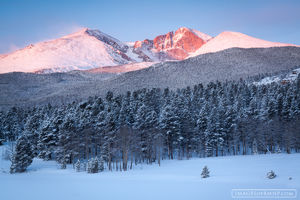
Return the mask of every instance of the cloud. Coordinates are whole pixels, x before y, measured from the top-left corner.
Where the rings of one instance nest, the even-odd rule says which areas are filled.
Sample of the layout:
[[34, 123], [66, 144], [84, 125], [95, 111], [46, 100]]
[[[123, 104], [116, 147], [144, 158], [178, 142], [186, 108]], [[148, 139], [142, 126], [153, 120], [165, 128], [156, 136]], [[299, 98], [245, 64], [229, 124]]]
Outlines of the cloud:
[[20, 49], [20, 47], [14, 44], [10, 44], [8, 48], [8, 51], [11, 52], [15, 51], [19, 49]]
[[73, 33], [77, 31], [79, 31], [79, 30], [84, 28], [85, 27], [77, 24], [71, 24], [69, 25], [63, 25], [58, 27], [57, 31], [57, 35], [61, 35], [62, 36]]

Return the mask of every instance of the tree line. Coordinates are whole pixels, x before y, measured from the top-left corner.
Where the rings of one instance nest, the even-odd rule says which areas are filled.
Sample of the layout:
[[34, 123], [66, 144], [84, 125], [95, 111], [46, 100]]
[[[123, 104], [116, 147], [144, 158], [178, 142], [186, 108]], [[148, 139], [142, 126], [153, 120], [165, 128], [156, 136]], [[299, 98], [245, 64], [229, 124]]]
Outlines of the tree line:
[[30, 158], [37, 157], [47, 160], [54, 160], [63, 165], [79, 162], [86, 162], [91, 159], [101, 158], [108, 170], [127, 170], [140, 163], [156, 163], [160, 164], [162, 159], [187, 159], [191, 157], [204, 157], [266, 153], [284, 152], [288, 153], [299, 152], [300, 146], [300, 75], [297, 80], [283, 84], [275, 83], [264, 85], [252, 84], [242, 80], [229, 82], [212, 82], [206, 85], [199, 84], [192, 87], [174, 90], [156, 88], [139, 90], [116, 96], [109, 91], [104, 98], [96, 97], [90, 97], [85, 101], [58, 106], [47, 106], [24, 109], [15, 107], [6, 112], [0, 112], [0, 139], [7, 141], [17, 141], [16, 150], [20, 154], [27, 152]]

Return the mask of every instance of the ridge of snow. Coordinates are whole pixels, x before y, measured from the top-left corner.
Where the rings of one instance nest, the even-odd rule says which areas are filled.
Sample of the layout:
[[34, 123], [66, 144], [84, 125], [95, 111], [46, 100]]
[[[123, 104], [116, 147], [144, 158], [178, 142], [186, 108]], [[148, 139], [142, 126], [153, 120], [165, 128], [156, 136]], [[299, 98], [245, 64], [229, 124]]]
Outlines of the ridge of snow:
[[190, 29], [193, 33], [202, 39], [206, 42], [211, 39], [212, 39], [212, 36], [206, 34], [194, 29]]
[[277, 42], [272, 42], [252, 37], [242, 33], [236, 32], [226, 31], [221, 33], [217, 36], [211, 39], [194, 53], [189, 57], [191, 57], [196, 56], [202, 54], [215, 52], [227, 49], [236, 47], [241, 48], [267, 48], [272, 47], [293, 46], [297, 46], [297, 45], [281, 43]]
[[98, 30], [87, 29], [86, 32], [88, 34], [95, 37], [101, 41], [106, 43], [115, 47], [119, 50], [124, 51], [125, 53], [128, 48], [128, 46], [117, 39], [113, 37]]
[[134, 46], [135, 42], [129, 41], [123, 43], [130, 47]]

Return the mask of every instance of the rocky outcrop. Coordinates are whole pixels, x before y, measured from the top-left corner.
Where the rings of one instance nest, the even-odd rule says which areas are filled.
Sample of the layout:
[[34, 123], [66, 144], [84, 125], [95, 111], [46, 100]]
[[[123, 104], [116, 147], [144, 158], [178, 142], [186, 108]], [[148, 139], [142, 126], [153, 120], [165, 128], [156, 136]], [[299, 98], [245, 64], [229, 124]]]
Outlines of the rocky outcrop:
[[[135, 52], [136, 52], [143, 57], [142, 54], [146, 55], [151, 54], [155, 57], [153, 58], [161, 61], [166, 60], [182, 60], [188, 57], [192, 53], [196, 51], [203, 45], [206, 43], [208, 38], [210, 39], [211, 37], [207, 35], [197, 31], [188, 28], [182, 27], [184, 28], [180, 28], [174, 32], [170, 32], [166, 34], [157, 36], [152, 40], [147, 39], [143, 41], [136, 41], [134, 45]], [[149, 56], [144, 58], [149, 59]], [[143, 60], [148, 61], [150, 60]]]

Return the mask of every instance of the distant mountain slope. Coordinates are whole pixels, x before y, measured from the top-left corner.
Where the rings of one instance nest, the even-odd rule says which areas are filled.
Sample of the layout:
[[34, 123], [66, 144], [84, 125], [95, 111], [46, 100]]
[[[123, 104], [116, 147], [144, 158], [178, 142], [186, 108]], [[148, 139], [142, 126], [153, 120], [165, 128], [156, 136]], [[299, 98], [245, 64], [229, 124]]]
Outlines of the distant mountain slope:
[[5, 74], [0, 74], [0, 110], [14, 105], [23, 106], [45, 104], [49, 102], [53, 104], [58, 104], [64, 102], [69, 102], [80, 99], [85, 99], [89, 96], [104, 96], [109, 89], [116, 94], [125, 92], [129, 90], [134, 90], [144, 88], [163, 88], [167, 87], [175, 89], [202, 83], [206, 84], [210, 81], [214, 81], [237, 80], [265, 73], [279, 72], [283, 70], [293, 69], [297, 66], [300, 66], [300, 48], [296, 47], [274, 47], [272, 48], [256, 48], [246, 49], [234, 48], [214, 53], [205, 54], [181, 61], [159, 63], [144, 69], [120, 74], [104, 73], [92, 73], [79, 71], [64, 73], [42, 74], [11, 73]]
[[137, 61], [126, 55], [128, 46], [114, 38], [97, 30], [83, 29], [80, 31], [52, 41], [43, 42], [28, 46], [23, 49], [14, 52], [5, 56], [0, 59], [0, 73], [13, 72], [11, 71], [32, 72], [62, 72], [66, 71], [88, 69], [103, 66], [111, 66], [130, 63], [129, 62]]
[[295, 46], [297, 45], [274, 42], [267, 41], [256, 38], [237, 32], [232, 32], [226, 31], [228, 32], [223, 32], [217, 36], [213, 38], [196, 51], [190, 56], [196, 56], [202, 54], [220, 51], [223, 50], [236, 47], [241, 48], [267, 48], [272, 47], [291, 46]]
[[131, 85], [136, 89], [139, 84], [143, 83], [141, 87], [161, 87], [180, 88], [200, 83], [206, 83], [218, 80], [220, 81], [246, 79], [246, 78], [260, 74], [278, 72], [284, 70], [292, 69], [296, 66], [300, 66], [300, 47], [273, 47], [271, 48], [253, 48], [249, 49], [233, 48], [218, 52], [201, 55], [181, 61], [160, 63], [145, 69], [124, 74], [115, 80], [121, 87], [124, 85]]

